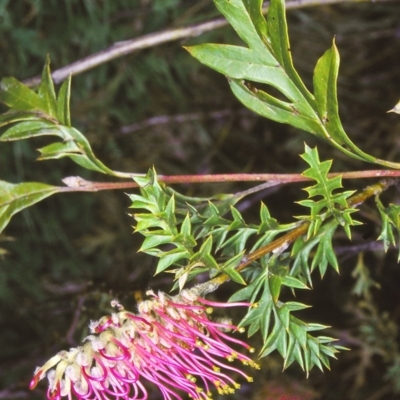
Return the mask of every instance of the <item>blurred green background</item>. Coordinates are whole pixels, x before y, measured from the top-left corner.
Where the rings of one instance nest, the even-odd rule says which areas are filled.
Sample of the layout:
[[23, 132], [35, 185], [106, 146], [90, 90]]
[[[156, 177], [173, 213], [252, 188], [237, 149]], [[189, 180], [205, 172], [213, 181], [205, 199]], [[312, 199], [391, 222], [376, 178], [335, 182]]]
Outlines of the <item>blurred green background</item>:
[[[234, 32], [227, 27], [192, 38], [161, 45], [117, 59], [73, 78], [71, 111], [74, 125], [87, 136], [96, 154], [106, 165], [115, 170], [144, 173], [154, 164], [159, 174], [186, 174], [260, 172], [299, 173], [306, 167], [298, 155], [303, 152], [305, 140], [309, 146], [318, 145], [321, 159], [334, 158], [335, 171], [370, 169], [374, 167], [350, 159], [304, 133], [263, 119], [244, 109], [231, 94], [225, 78], [200, 65], [181, 46], [205, 42], [240, 43]], [[16, 216], [0, 238], [0, 247], [4, 253], [0, 260], [0, 399], [45, 399], [45, 383], [32, 393], [27, 388], [34, 369], [57, 351], [78, 345], [87, 333], [87, 323], [109, 311], [109, 301], [115, 297], [132, 309], [148, 288], [169, 290], [172, 281], [168, 275], [153, 276], [155, 260], [137, 252], [142, 238], [133, 233], [128, 197], [121, 191], [56, 195]], [[363, 206], [359, 218], [366, 224], [354, 230], [352, 243], [343, 236], [336, 238], [342, 275], [330, 271], [322, 282], [316, 276], [314, 289], [298, 298], [315, 307], [301, 315], [303, 319], [334, 326], [327, 334], [339, 338], [351, 351], [339, 355], [339, 361], [332, 362], [332, 372], [312, 371], [308, 380], [298, 366], [293, 366], [282, 375], [281, 357], [274, 355], [264, 359], [262, 372], [253, 373], [256, 383], [246, 386], [232, 398], [267, 399], [355, 399], [372, 400], [400, 398], [400, 358], [398, 329], [400, 321], [400, 268], [397, 264], [397, 251], [392, 249], [386, 254], [375, 241], [380, 231], [378, 214], [372, 201]], [[288, 12], [289, 30], [295, 65], [310, 88], [315, 62], [331, 44], [334, 36], [342, 58], [339, 83], [340, 109], [343, 123], [350, 137], [366, 152], [385, 159], [400, 161], [400, 116], [386, 113], [400, 99], [400, 1], [387, 2], [357, 2], [292, 10]], [[181, 27], [219, 17], [211, 0], [1, 0], [0, 5], [0, 76], [13, 76], [21, 80], [40, 74], [46, 55], [50, 55], [54, 70], [118, 42], [170, 28]], [[75, 175], [94, 180], [108, 180], [104, 176], [86, 171], [66, 159], [36, 163], [40, 140], [0, 144], [0, 179], [11, 182], [38, 181], [59, 185], [63, 177]], [[290, 222], [303, 211], [293, 202], [306, 197], [299, 184], [263, 192], [243, 203], [240, 208], [249, 221], [257, 218], [261, 199], [280, 222]], [[188, 195], [205, 195], [242, 190], [249, 184], [225, 183], [206, 185], [182, 185], [176, 188]], [[345, 181], [346, 189], [360, 189], [373, 181]], [[355, 294], [357, 287], [364, 287], [372, 279], [376, 282], [365, 297]], [[399, 192], [394, 187], [384, 197], [385, 202], [399, 202]], [[217, 295], [224, 301], [235, 287], [227, 285]], [[159, 399], [156, 389], [151, 398]]]

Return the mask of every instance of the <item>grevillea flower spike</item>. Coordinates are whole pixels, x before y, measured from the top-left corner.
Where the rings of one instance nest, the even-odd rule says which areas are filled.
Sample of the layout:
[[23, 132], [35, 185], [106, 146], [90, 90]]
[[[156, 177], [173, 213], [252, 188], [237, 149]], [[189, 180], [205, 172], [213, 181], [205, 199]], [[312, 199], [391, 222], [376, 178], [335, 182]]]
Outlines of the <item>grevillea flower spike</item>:
[[243, 347], [253, 353], [251, 346], [228, 335], [226, 331], [241, 329], [228, 322], [211, 321], [208, 316], [212, 311], [212, 307], [222, 307], [244, 305], [249, 307], [249, 303], [216, 303], [208, 301], [201, 297], [205, 292], [203, 284], [189, 290], [184, 290], [177, 296], [171, 297], [163, 293], [148, 292], [149, 298], [138, 305], [138, 315], [127, 311], [115, 300], [113, 306], [118, 307], [118, 312], [90, 324], [91, 335], [87, 337], [83, 346], [59, 353], [35, 371], [30, 387], [35, 388], [38, 382], [47, 375], [49, 383], [47, 394], [48, 400], [58, 400], [63, 398], [85, 400], [103, 399], [144, 400], [149, 397], [143, 382], [147, 381], [157, 385], [166, 400], [181, 399], [180, 393], [185, 392], [193, 399], [207, 400], [212, 398], [211, 390], [214, 386], [220, 395], [232, 393], [241, 386], [228, 375], [232, 373], [242, 375], [249, 383], [253, 379], [239, 369], [229, 363], [237, 359], [243, 364], [258, 368], [260, 367], [248, 357], [232, 349], [231, 344]]

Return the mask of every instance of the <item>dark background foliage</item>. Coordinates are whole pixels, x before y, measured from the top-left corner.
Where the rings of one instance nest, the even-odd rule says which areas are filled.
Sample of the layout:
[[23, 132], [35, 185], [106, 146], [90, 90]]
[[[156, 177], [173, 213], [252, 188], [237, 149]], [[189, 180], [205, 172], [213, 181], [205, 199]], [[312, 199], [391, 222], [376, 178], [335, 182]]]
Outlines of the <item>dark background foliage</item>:
[[[303, 153], [303, 142], [318, 146], [321, 159], [334, 158], [334, 169], [338, 171], [368, 169], [373, 167], [350, 159], [304, 133], [262, 119], [243, 109], [230, 92], [225, 78], [200, 65], [182, 49], [182, 45], [206, 42], [239, 43], [235, 33], [227, 27], [190, 39], [162, 45], [126, 56], [73, 78], [72, 109], [73, 124], [87, 136], [97, 156], [114, 170], [144, 172], [154, 164], [158, 172], [164, 174], [183, 174], [258, 172], [300, 172], [306, 167], [297, 154]], [[132, 233], [128, 198], [123, 192], [111, 191], [92, 194], [70, 194], [54, 196], [15, 217], [0, 240], [1, 252], [7, 251], [0, 260], [0, 399], [44, 398], [45, 384], [32, 394], [27, 388], [33, 369], [59, 350], [75, 346], [85, 337], [87, 322], [109, 312], [109, 300], [116, 296], [131, 309], [149, 287], [168, 290], [171, 283], [168, 275], [154, 276], [154, 260], [137, 252], [142, 238]], [[236, 398], [273, 399], [286, 395], [293, 399], [395, 399], [400, 379], [400, 357], [397, 332], [400, 320], [399, 267], [396, 262], [397, 253], [392, 248], [386, 256], [375, 242], [380, 230], [376, 209], [369, 203], [362, 207], [361, 218], [366, 224], [354, 231], [351, 244], [344, 236], [337, 238], [337, 250], [341, 264], [341, 276], [329, 271], [323, 281], [316, 277], [314, 290], [300, 296], [300, 300], [315, 306], [301, 318], [331, 325], [336, 329], [328, 334], [340, 338], [352, 351], [340, 355], [331, 372], [312, 371], [309, 380], [295, 365], [282, 375], [280, 357], [270, 356], [264, 360], [262, 372], [255, 374], [255, 385], [245, 385]], [[315, 62], [330, 45], [334, 34], [342, 59], [339, 87], [341, 117], [349, 136], [365, 151], [388, 160], [400, 160], [400, 116], [386, 113], [400, 98], [400, 3], [396, 1], [320, 6], [287, 12], [295, 64], [310, 87]], [[0, 76], [13, 76], [21, 80], [40, 74], [47, 53], [51, 56], [53, 70], [121, 41], [168, 28], [185, 26], [219, 16], [210, 0], [26, 0], [20, 1], [2, 0], [0, 4]], [[40, 181], [58, 185], [64, 176], [76, 175], [95, 180], [108, 179], [84, 170], [68, 160], [34, 162], [41, 142], [34, 141], [0, 144], [0, 178], [9, 182]], [[274, 217], [289, 223], [301, 208], [292, 202], [305, 198], [299, 184], [264, 192], [242, 204], [241, 209], [249, 220], [257, 218], [260, 198], [267, 203]], [[202, 195], [239, 190], [249, 185], [226, 183], [178, 188], [184, 193]], [[367, 272], [380, 286], [363, 297], [353, 293], [357, 278], [354, 273], [357, 264], [364, 277]], [[358, 189], [370, 183], [366, 181], [345, 182], [347, 188]], [[385, 200], [396, 203], [400, 195], [393, 188]], [[232, 287], [226, 286], [217, 295], [225, 301]], [[160, 116], [179, 116], [172, 119]]]

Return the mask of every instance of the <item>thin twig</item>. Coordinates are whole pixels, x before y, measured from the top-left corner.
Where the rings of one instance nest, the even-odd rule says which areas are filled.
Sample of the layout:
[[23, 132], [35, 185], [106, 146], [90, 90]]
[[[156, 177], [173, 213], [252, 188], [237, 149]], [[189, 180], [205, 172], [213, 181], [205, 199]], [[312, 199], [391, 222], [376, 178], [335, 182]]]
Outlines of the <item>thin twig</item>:
[[[112, 60], [132, 53], [136, 51], [185, 38], [195, 37], [207, 32], [226, 26], [228, 23], [225, 19], [221, 18], [182, 28], [170, 29], [145, 35], [135, 39], [115, 43], [110, 47], [81, 59], [74, 62], [53, 72], [52, 77], [56, 84], [60, 83], [66, 79], [71, 75], [76, 75], [106, 63]], [[286, 9], [292, 9], [333, 4], [358, 2], [363, 1], [382, 2], [391, 0], [293, 0], [286, 3]], [[23, 81], [26, 86], [33, 87], [39, 85], [41, 77], [37, 76]], [[267, 13], [268, 5], [263, 8], [263, 13]]]
[[360, 253], [366, 251], [374, 251], [384, 249], [384, 244], [383, 242], [371, 241], [367, 241], [369, 242], [361, 243], [356, 245], [342, 246], [335, 247], [335, 254], [338, 255], [352, 255]]
[[218, 119], [234, 115], [246, 115], [250, 116], [257, 117], [257, 115], [246, 109], [235, 110], [229, 109], [223, 109], [215, 111], [207, 112], [197, 112], [184, 114], [168, 115], [160, 115], [152, 117], [143, 121], [122, 127], [119, 132], [116, 133], [116, 135], [123, 135], [133, 133], [153, 126], [157, 126], [175, 123], [181, 124], [182, 123], [197, 121], [208, 119]]
[[81, 317], [82, 309], [86, 299], [86, 295], [81, 295], [78, 297], [77, 306], [76, 304], [75, 310], [71, 324], [66, 335], [66, 339], [67, 343], [71, 346], [75, 346], [76, 344], [74, 337], [80, 317]]
[[[312, 181], [312, 179], [299, 174], [206, 174], [202, 175], [159, 175], [158, 179], [163, 182], [169, 184], [207, 183], [232, 182], [265, 182], [266, 187], [274, 186], [280, 184]], [[69, 192], [93, 192], [105, 190], [109, 190], [126, 189], [138, 187], [137, 183], [132, 181], [118, 182], [103, 182], [89, 181], [77, 176], [63, 178], [63, 182], [67, 185], [64, 187], [59, 187], [60, 191]], [[340, 176], [344, 179], [381, 178], [385, 177], [392, 178], [400, 178], [400, 170], [369, 170], [367, 171], [337, 172], [328, 174], [329, 178]], [[133, 178], [138, 175], [132, 174]]]

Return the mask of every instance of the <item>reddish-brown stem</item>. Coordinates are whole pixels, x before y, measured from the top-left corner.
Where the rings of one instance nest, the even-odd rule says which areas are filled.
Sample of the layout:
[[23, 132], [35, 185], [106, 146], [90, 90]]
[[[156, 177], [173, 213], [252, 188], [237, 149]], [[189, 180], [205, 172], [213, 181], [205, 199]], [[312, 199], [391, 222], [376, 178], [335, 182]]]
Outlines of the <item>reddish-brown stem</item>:
[[[206, 183], [231, 182], [273, 182], [277, 184], [311, 181], [312, 179], [305, 177], [300, 174], [209, 174], [207, 175], [159, 175], [158, 179], [163, 182], [169, 184]], [[117, 182], [102, 182], [88, 181], [79, 177], [69, 177], [64, 180], [67, 186], [63, 191], [93, 191], [108, 190], [125, 189], [139, 187], [134, 181]], [[379, 178], [386, 177], [400, 177], [400, 170], [369, 170], [365, 171], [341, 172], [327, 174], [329, 178], [340, 176], [344, 179]]]

